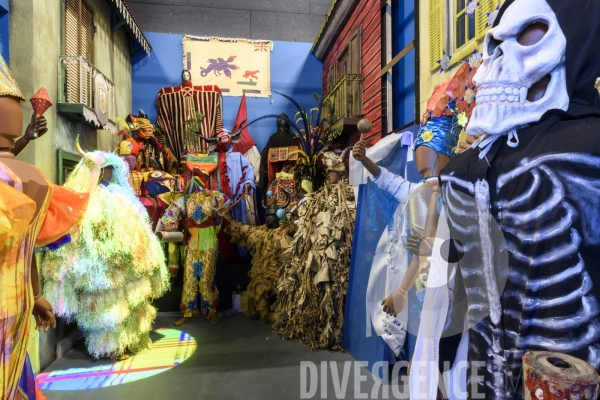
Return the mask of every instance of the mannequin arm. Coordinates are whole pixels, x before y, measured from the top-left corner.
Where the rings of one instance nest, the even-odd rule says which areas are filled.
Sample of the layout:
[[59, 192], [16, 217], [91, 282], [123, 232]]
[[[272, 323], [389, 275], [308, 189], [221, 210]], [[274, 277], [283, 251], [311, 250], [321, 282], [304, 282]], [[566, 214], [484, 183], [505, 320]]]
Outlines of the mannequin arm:
[[428, 203], [428, 210], [424, 232], [424, 238], [419, 249], [419, 255], [414, 256], [403, 279], [399, 288], [382, 301], [382, 305], [385, 313], [395, 316], [402, 311], [406, 304], [408, 292], [415, 283], [421, 273], [429, 271], [427, 258], [431, 256], [431, 252], [439, 218], [439, 214], [437, 210], [437, 204], [439, 193], [439, 186], [435, 185], [432, 190]]
[[36, 329], [45, 332], [52, 326], [54, 330], [56, 327], [56, 321], [51, 304], [41, 295], [40, 280], [35, 256], [32, 256], [31, 269], [31, 275], [30, 280], [34, 297], [34, 304], [32, 312], [36, 321]]
[[369, 173], [374, 177], [378, 177], [380, 173], [380, 169], [371, 159], [366, 156], [366, 143], [362, 140], [357, 142], [354, 146], [352, 150], [353, 157], [358, 161], [362, 163]]
[[27, 127], [24, 135], [16, 141], [12, 150], [10, 151], [17, 157], [26, 147], [31, 141], [36, 139], [44, 135], [47, 131], [47, 123], [45, 117], [41, 116], [36, 119], [34, 113], [30, 123]]

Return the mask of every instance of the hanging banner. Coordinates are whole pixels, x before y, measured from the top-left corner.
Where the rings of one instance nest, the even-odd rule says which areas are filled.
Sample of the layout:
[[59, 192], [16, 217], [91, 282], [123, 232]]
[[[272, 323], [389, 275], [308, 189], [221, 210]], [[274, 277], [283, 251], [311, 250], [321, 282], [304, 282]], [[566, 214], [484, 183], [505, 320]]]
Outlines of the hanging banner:
[[203, 38], [185, 35], [183, 39], [183, 68], [191, 71], [193, 85], [216, 85], [221, 89], [223, 96], [241, 96], [245, 93], [249, 97], [267, 97], [271, 95], [270, 78], [270, 56], [273, 49], [273, 42], [264, 40], [228, 39], [211, 37]]

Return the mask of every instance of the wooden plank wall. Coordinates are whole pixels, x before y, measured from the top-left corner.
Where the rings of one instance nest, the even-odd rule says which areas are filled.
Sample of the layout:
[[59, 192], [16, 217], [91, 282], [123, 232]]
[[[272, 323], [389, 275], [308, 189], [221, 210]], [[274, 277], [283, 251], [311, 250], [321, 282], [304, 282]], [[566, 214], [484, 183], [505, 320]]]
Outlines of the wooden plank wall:
[[380, 0], [361, 0], [338, 37], [329, 51], [323, 62], [323, 95], [327, 94], [328, 89], [327, 75], [331, 67], [345, 47], [352, 33], [360, 26], [361, 30], [361, 72], [363, 76], [363, 106], [364, 118], [370, 119], [373, 124], [373, 130], [366, 136], [367, 144], [371, 146], [378, 142], [382, 135], [381, 81], [380, 75], [381, 65], [381, 27]]

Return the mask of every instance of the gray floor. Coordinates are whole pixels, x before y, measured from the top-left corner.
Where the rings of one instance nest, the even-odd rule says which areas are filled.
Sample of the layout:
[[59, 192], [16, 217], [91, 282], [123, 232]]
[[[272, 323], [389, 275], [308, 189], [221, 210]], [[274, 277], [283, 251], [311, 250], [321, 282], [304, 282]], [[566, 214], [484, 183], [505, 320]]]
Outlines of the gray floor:
[[[176, 367], [149, 378], [113, 387], [81, 391], [43, 391], [49, 400], [58, 399], [94, 400], [99, 399], [170, 399], [174, 400], [193, 399], [245, 399], [301, 399], [301, 386], [308, 390], [310, 379], [305, 379], [306, 385], [301, 383], [301, 361], [307, 361], [315, 363], [318, 382], [315, 395], [302, 397], [316, 399], [355, 398], [394, 398], [393, 391], [389, 389], [389, 397], [380, 392], [378, 396], [370, 396], [375, 382], [368, 369], [360, 368], [355, 371], [353, 358], [346, 353], [325, 351], [313, 352], [298, 342], [282, 340], [272, 332], [271, 326], [240, 314], [222, 320], [219, 325], [213, 326], [203, 318], [199, 317], [180, 327], [196, 339], [198, 348], [189, 359]], [[84, 346], [80, 345], [64, 358], [52, 364], [45, 372], [75, 368], [84, 368], [110, 362], [105, 360], [94, 361], [86, 355]], [[180, 317], [180, 313], [159, 313], [155, 326], [172, 328], [173, 321]], [[326, 387], [321, 384], [321, 362], [328, 362]], [[332, 360], [339, 371], [332, 375], [330, 364]], [[348, 382], [344, 391], [344, 368], [346, 368]], [[340, 387], [340, 382], [343, 389], [336, 394], [335, 386]], [[367, 397], [361, 397], [358, 390]], [[361, 385], [355, 389], [355, 383]]]

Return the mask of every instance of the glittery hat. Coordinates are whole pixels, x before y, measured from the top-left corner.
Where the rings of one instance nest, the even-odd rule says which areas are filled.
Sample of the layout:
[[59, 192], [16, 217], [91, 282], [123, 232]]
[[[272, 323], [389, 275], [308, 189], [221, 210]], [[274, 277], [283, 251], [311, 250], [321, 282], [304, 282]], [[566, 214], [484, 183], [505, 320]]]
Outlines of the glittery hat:
[[26, 99], [21, 92], [4, 59], [0, 54], [0, 96], [9, 96], [17, 98], [23, 101], [27, 100]]

